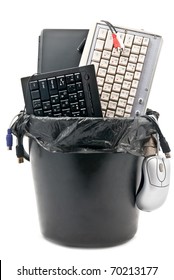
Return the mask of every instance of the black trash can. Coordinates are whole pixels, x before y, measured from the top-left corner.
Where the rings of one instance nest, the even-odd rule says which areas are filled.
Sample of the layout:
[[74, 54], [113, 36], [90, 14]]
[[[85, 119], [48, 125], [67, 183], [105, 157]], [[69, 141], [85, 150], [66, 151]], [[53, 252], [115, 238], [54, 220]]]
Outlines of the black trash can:
[[23, 114], [13, 126], [13, 132], [21, 142], [24, 135], [30, 138], [30, 145], [29, 149], [31, 165], [38, 207], [41, 229], [43, 235], [47, 238], [63, 245], [79, 247], [102, 247], [118, 245], [132, 238], [136, 234], [138, 223], [138, 210], [135, 205], [137, 182], [137, 176], [139, 176], [139, 160], [143, 157], [144, 145], [150, 139], [152, 134], [156, 132], [151, 122], [142, 117], [123, 119], [84, 118], [84, 119], [37, 117]]
[[38, 206], [41, 228], [43, 235], [48, 238], [65, 245], [83, 247], [101, 247], [117, 245], [131, 239], [135, 234], [137, 230], [138, 218], [138, 211], [135, 205], [137, 167], [138, 157], [129, 154], [117, 153], [103, 153], [93, 154], [73, 153], [69, 154], [59, 153], [51, 153], [45, 150], [34, 141], [32, 141], [30, 149], [31, 164]]

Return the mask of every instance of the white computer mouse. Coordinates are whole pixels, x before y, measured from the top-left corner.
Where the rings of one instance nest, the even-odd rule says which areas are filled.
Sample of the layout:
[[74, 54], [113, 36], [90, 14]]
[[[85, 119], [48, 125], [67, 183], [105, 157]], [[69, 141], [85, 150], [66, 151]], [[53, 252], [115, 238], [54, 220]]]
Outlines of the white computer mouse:
[[170, 159], [169, 159], [165, 157], [157, 155], [158, 156], [153, 156], [145, 159], [143, 162], [143, 176], [144, 180], [142, 186], [138, 191], [136, 199], [136, 204], [139, 209], [146, 211], [150, 211], [154, 210], [158, 208], [163, 204], [166, 199], [168, 193], [170, 180]]

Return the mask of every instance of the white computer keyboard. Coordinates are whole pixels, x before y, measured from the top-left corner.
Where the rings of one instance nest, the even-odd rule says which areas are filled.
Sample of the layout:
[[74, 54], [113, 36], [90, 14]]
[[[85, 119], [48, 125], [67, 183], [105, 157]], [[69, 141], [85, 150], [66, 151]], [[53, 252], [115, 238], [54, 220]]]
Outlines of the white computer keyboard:
[[146, 110], [146, 106], [152, 82], [158, 59], [162, 43], [162, 37], [158, 35], [116, 26], [117, 36], [122, 44], [123, 49], [118, 49], [113, 46], [113, 41], [112, 34], [108, 26], [104, 23], [100, 22], [95, 24], [94, 28], [90, 29], [80, 63], [80, 66], [88, 64], [94, 64], [96, 73], [97, 81], [100, 97], [103, 115], [105, 117], [127, 117], [144, 114]]

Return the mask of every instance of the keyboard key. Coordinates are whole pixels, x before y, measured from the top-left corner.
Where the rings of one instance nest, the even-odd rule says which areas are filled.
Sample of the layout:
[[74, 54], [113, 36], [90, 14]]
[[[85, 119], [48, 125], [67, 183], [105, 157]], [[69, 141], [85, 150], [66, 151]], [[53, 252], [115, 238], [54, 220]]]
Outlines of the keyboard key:
[[40, 98], [40, 94], [39, 90], [33, 90], [35, 91], [31, 91], [31, 95], [32, 99], [39, 99]]
[[131, 54], [129, 58], [129, 62], [136, 63], [137, 63], [139, 57], [137, 57], [139, 56], [135, 54]]
[[127, 67], [127, 71], [134, 72], [135, 72], [136, 66], [136, 64], [132, 63], [128, 63]]
[[114, 117], [115, 113], [114, 115], [114, 111], [108, 110], [106, 112], [106, 117], [110, 118]]
[[126, 66], [128, 62], [128, 58], [123, 56], [121, 56], [119, 60], [119, 64], [125, 66]]
[[99, 39], [97, 39], [95, 47], [96, 50], [102, 51], [104, 46], [104, 41]]
[[[75, 94], [71, 94], [69, 95], [69, 99], [70, 103], [73, 103], [78, 101], [78, 97], [77, 93], [73, 93]], [[83, 98], [83, 97], [84, 96], [80, 97]]]
[[52, 117], [52, 111], [50, 110], [46, 111], [43, 112], [44, 116]]
[[117, 83], [121, 83], [122, 84], [124, 77], [124, 75], [116, 74], [115, 79], [116, 84]]
[[38, 100], [34, 100], [33, 103], [33, 108], [36, 109], [43, 107], [42, 106], [41, 100], [39, 98]]
[[35, 90], [39, 89], [38, 82], [39, 81], [33, 81], [29, 83], [30, 90]]
[[76, 90], [79, 91], [83, 89], [82, 82], [78, 82], [77, 84], [76, 82]]
[[41, 98], [44, 102], [44, 100], [48, 100], [49, 98], [49, 92], [48, 91], [47, 80], [45, 79], [41, 80], [39, 80], [39, 87], [41, 94]]
[[69, 97], [67, 90], [63, 90], [65, 91], [59, 91], [59, 95], [61, 100], [64, 99], [68, 99], [68, 95]]
[[111, 52], [106, 50], [104, 50], [102, 54], [102, 58], [109, 60], [111, 55]]
[[95, 50], [93, 56], [92, 60], [96, 62], [99, 62], [101, 58], [102, 52], [98, 51]]
[[137, 88], [139, 83], [139, 81], [137, 80], [133, 80], [132, 82], [132, 86], [133, 88]]
[[111, 91], [111, 94], [110, 99], [113, 100], [118, 101], [119, 97], [119, 93], [113, 91], [112, 93]]
[[124, 115], [124, 109], [119, 107], [117, 107], [116, 112], [116, 116], [121, 117], [125, 116]]
[[106, 92], [102, 92], [101, 96], [101, 100], [108, 101], [109, 101], [110, 95], [110, 94]]
[[134, 36], [130, 34], [126, 34], [124, 43], [125, 47], [131, 47], [133, 42]]
[[113, 47], [113, 40], [112, 35], [110, 31], [108, 31], [107, 37], [105, 43], [105, 47], [104, 45], [105, 50], [107, 50], [111, 51]]
[[133, 105], [134, 101], [134, 97], [129, 96], [128, 100], [128, 104]]
[[76, 112], [72, 112], [72, 117], [80, 117], [80, 111]]
[[43, 116], [43, 110], [41, 109], [36, 109], [38, 110], [34, 110], [34, 114], [37, 116]]
[[80, 108], [80, 114], [82, 117], [86, 117], [87, 116], [87, 112], [86, 108], [82, 108], [81, 110]]
[[62, 116], [65, 117], [71, 117], [71, 113], [70, 109], [65, 109], [67, 110], [62, 110]]
[[68, 93], [72, 93], [76, 91], [76, 85], [74, 84], [69, 84], [68, 86], [67, 84], [67, 89]]
[[61, 104], [62, 109], [67, 109], [69, 106], [69, 100], [63, 100], [60, 102]]
[[134, 40], [134, 44], [139, 45], [141, 45], [143, 40], [143, 37], [141, 36], [135, 36]]
[[76, 82], [75, 81], [74, 75], [72, 74], [68, 75], [66, 75], [66, 82], [67, 84], [72, 83]]
[[142, 45], [144, 46], [148, 46], [149, 42], [149, 38], [144, 37], [143, 40]]
[[135, 71], [134, 75], [134, 79], [135, 79], [139, 80], [141, 75], [141, 72], [137, 71]]
[[129, 95], [129, 91], [125, 90], [122, 89], [120, 95], [121, 98], [127, 99]]
[[59, 76], [61, 77], [57, 77], [57, 81], [58, 87], [59, 90], [66, 89], [66, 84], [65, 77], [63, 76]]
[[110, 65], [117, 66], [119, 61], [119, 59], [117, 57], [111, 56], [110, 63]]
[[125, 75], [125, 80], [132, 81], [134, 77], [134, 73], [130, 72], [126, 72]]
[[51, 91], [57, 89], [57, 87], [56, 78], [54, 77], [55, 78], [51, 78], [47, 79], [48, 83], [49, 90]]
[[103, 86], [104, 82], [104, 78], [101, 77], [97, 77], [97, 82], [98, 86]]
[[112, 90], [116, 92], [120, 92], [121, 90], [121, 86], [122, 88], [121, 84], [115, 83], [114, 82], [112, 89]]
[[54, 115], [56, 113], [61, 113], [61, 108], [60, 104], [57, 104], [52, 106], [53, 111]]
[[101, 106], [103, 110], [106, 110], [107, 108], [108, 103], [103, 101], [101, 101]]
[[107, 35], [107, 30], [105, 29], [101, 28], [99, 29], [98, 38], [101, 39], [105, 40]]
[[79, 103], [79, 107], [81, 108], [85, 108], [86, 105], [85, 100], [80, 100]]
[[77, 94], [78, 99], [81, 100], [79, 99], [84, 99], [84, 92], [82, 91], [78, 91]]
[[107, 68], [109, 64], [109, 60], [103, 59], [101, 59], [100, 63], [100, 67], [105, 68]]
[[118, 102], [118, 106], [121, 107], [125, 108], [127, 103], [125, 99], [121, 99], [121, 97]]
[[44, 111], [49, 110], [51, 109], [51, 105], [50, 101], [46, 101], [42, 103], [43, 109]]
[[81, 73], [75, 73], [74, 76], [76, 82], [81, 81]]
[[143, 66], [143, 64], [141, 63], [137, 63], [136, 67], [136, 71], [140, 71], [141, 73]]
[[79, 104], [77, 103], [72, 103], [74, 104], [70, 104], [70, 107], [72, 112], [79, 111]]
[[140, 46], [136, 45], [133, 45], [131, 51], [133, 54], [139, 54], [140, 52]]
[[109, 65], [108, 69], [108, 73], [111, 74], [113, 74], [113, 76], [116, 72], [116, 67], [111, 65]]
[[124, 81], [122, 85], [122, 88], [128, 90], [130, 90], [131, 86], [131, 82], [127, 81]]
[[106, 69], [102, 68], [99, 68], [98, 72], [98, 76], [103, 77], [107, 76], [106, 75]]
[[112, 86], [111, 84], [105, 83], [104, 82], [103, 90], [107, 92], [111, 92]]
[[114, 75], [111, 75], [107, 74], [105, 80], [108, 84], [109, 83], [113, 84], [114, 79]]
[[145, 57], [145, 55], [140, 54], [138, 57], [138, 62], [143, 63], [144, 63]]
[[108, 108], [114, 110], [116, 109], [117, 103], [118, 102], [110, 101], [109, 100]]
[[120, 64], [117, 68], [117, 73], [120, 73], [118, 74], [124, 75], [126, 71], [126, 67], [121, 65]]
[[52, 104], [56, 104], [59, 103], [59, 96], [57, 95], [53, 96], [50, 97], [51, 101]]

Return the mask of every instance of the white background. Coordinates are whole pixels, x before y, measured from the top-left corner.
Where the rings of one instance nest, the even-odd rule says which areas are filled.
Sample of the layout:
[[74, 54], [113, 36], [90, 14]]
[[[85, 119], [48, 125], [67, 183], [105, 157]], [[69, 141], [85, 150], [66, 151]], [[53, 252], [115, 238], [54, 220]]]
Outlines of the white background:
[[[149, 100], [148, 107], [160, 112], [160, 126], [172, 149], [173, 143], [173, 96], [174, 92], [173, 79], [174, 52], [173, 15], [172, 1], [168, 0], [162, 1], [147, 1], [129, 0], [119, 1], [113, 0], [101, 1], [82, 1], [76, 0], [56, 1], [52, 0], [46, 1], [27, 1], [1, 1], [0, 14], [0, 79], [1, 85], [0, 90], [1, 94], [0, 125], [0, 162], [1, 166], [0, 177], [1, 182], [0, 187], [0, 258], [2, 262], [2, 279], [37, 279], [37, 277], [18, 277], [15, 271], [23, 265], [29, 268], [39, 266], [48, 268], [60, 266], [66, 268], [73, 266], [106, 269], [112, 266], [159, 266], [158, 276], [128, 276], [132, 279], [148, 279], [169, 280], [173, 279], [174, 223], [174, 207], [173, 198], [174, 192], [172, 175], [169, 195], [165, 204], [160, 209], [150, 213], [140, 213], [138, 232], [132, 240], [120, 246], [103, 249], [74, 249], [56, 245], [44, 239], [41, 235], [38, 220], [34, 189], [30, 167], [30, 163], [18, 165], [15, 155], [15, 151], [7, 152], [5, 144], [6, 131], [14, 115], [18, 113], [24, 106], [20, 78], [36, 72], [37, 66], [38, 37], [42, 29], [47, 28], [89, 28], [93, 22], [102, 19], [108, 20], [117, 25], [147, 30], [163, 36], [164, 41]], [[109, 276], [97, 276], [98, 279], [125, 279], [129, 277]], [[38, 279], [57, 279], [44, 276]], [[95, 277], [84, 277], [78, 279], [95, 279]], [[58, 278], [67, 280], [68, 276]]]

